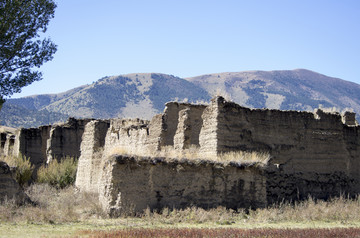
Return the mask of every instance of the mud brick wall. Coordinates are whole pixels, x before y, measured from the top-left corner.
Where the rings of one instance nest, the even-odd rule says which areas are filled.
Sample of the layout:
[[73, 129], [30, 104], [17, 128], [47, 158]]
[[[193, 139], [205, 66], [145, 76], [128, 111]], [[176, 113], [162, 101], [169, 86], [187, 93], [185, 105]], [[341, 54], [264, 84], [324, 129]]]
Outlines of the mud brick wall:
[[147, 143], [149, 136], [149, 126], [148, 128], [149, 121], [138, 119], [110, 119], [110, 125], [105, 140], [104, 154], [115, 153], [146, 153], [148, 144]]
[[0, 202], [5, 201], [3, 200], [8, 199], [9, 200], [14, 199], [17, 204], [21, 204], [22, 203], [30, 200], [13, 177], [9, 167], [5, 162], [1, 161], [0, 162]]
[[261, 169], [236, 165], [223, 166], [222, 164], [206, 161], [198, 162], [194, 162], [187, 160], [173, 160], [169, 162], [163, 158], [152, 159], [148, 158], [121, 156], [113, 156], [105, 163], [99, 186], [100, 197], [100, 201], [106, 211], [112, 215], [116, 216], [122, 213], [131, 212], [141, 213], [148, 207], [151, 209], [161, 209], [165, 207], [178, 209], [193, 206], [208, 208], [222, 206], [233, 209], [254, 207], [265, 207], [267, 203], [266, 198], [266, 177]]
[[86, 124], [82, 138], [81, 148], [81, 155], [79, 159], [75, 186], [76, 186], [82, 189], [82, 191], [93, 192], [98, 193], [98, 186], [99, 176], [101, 172], [102, 162], [102, 157], [105, 141], [105, 137], [107, 133], [108, 129], [110, 125], [109, 121], [105, 120], [95, 120]]
[[38, 128], [31, 128], [27, 129], [23, 128], [19, 129], [16, 133], [16, 137], [14, 147], [14, 156], [22, 155], [30, 159], [30, 161], [35, 167], [35, 169], [39, 168], [42, 164], [46, 163], [47, 157], [47, 141], [49, 138], [49, 134], [52, 126], [42, 126]]
[[[241, 150], [246, 151], [268, 151], [271, 156], [270, 164], [277, 164], [282, 170], [276, 173], [277, 177], [268, 177], [268, 184], [274, 178], [276, 184], [289, 183], [284, 187], [293, 187], [292, 194], [295, 190], [298, 198], [306, 196], [311, 193], [315, 196], [320, 198], [342, 193], [353, 194], [360, 192], [358, 167], [360, 158], [360, 146], [359, 127], [347, 119], [347, 124], [343, 124], [344, 118], [339, 114], [328, 113], [318, 110], [314, 113], [306, 112], [252, 109], [242, 107], [232, 102], [227, 102], [222, 98], [215, 98], [207, 110], [216, 115], [217, 129], [213, 131], [216, 136], [217, 145], [215, 153]], [[277, 195], [281, 198], [288, 197], [292, 199], [295, 197], [285, 192]], [[279, 187], [272, 192], [273, 185], [269, 185], [268, 191], [275, 194]], [[338, 178], [339, 185], [334, 186], [334, 178]]]
[[82, 134], [83, 136], [85, 126], [91, 119], [78, 120], [70, 117], [66, 124], [56, 125], [52, 126], [47, 144], [47, 162], [49, 162], [53, 159], [59, 160], [67, 156], [78, 158], [80, 157], [80, 146], [82, 139]]
[[174, 143], [174, 149], [181, 150], [190, 148], [191, 146], [198, 147], [200, 146], [199, 141], [200, 131], [202, 127], [203, 123], [202, 115], [204, 110], [205, 110], [206, 106], [202, 105], [189, 105], [183, 109], [178, 112], [178, 122], [176, 132], [173, 139]]

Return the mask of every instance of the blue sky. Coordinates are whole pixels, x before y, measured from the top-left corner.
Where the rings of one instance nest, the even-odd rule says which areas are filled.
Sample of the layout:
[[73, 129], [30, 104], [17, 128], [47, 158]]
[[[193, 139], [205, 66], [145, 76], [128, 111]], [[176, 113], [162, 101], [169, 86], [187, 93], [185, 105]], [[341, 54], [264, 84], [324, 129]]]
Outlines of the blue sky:
[[27, 95], [62, 92], [78, 86], [91, 83], [105, 76], [133, 73], [154, 72], [170, 74], [182, 77], [196, 76], [209, 73], [232, 72], [251, 70], [283, 70], [303, 68], [315, 71], [326, 75], [360, 83], [360, 1], [355, 0], [231, 0], [67, 0], [57, 0], [58, 5], [55, 16], [51, 21], [46, 34], [59, 46], [53, 60], [43, 65], [40, 69], [43, 73], [43, 80], [24, 88], [22, 93], [14, 95], [13, 98]]

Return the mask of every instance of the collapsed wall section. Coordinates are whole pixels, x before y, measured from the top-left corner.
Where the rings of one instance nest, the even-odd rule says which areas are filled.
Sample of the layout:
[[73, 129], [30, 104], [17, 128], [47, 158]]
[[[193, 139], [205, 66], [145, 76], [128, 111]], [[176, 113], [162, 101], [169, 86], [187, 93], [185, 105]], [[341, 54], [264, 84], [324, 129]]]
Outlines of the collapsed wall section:
[[186, 107], [178, 112], [178, 121], [176, 131], [174, 137], [173, 136], [174, 149], [179, 150], [189, 149], [191, 146], [196, 147], [200, 147], [199, 139], [200, 131], [202, 127], [203, 123], [202, 115], [206, 107], [207, 106], [201, 105], [186, 105]]
[[110, 154], [137, 154], [141, 153], [146, 154], [148, 153], [148, 145], [147, 141], [149, 137], [149, 121], [145, 120], [137, 119], [111, 119], [109, 129], [108, 129], [105, 141], [104, 155], [106, 156]]
[[188, 103], [168, 102], [162, 115], [162, 120], [161, 122], [162, 128], [160, 136], [160, 143], [159, 148], [169, 146], [175, 149], [179, 150], [186, 149], [192, 146], [199, 147], [199, 137], [200, 131], [202, 127], [203, 121], [201, 116], [206, 107], [207, 106], [201, 105], [193, 105]]
[[254, 167], [244, 167], [236, 165], [229, 165], [225, 166], [221, 164], [207, 161], [198, 162], [187, 160], [173, 160], [170, 162], [164, 159], [159, 158], [155, 159], [135, 157], [119, 156], [113, 156], [107, 160], [104, 166], [104, 170], [99, 185], [100, 201], [105, 210], [110, 214], [114, 216], [130, 212], [142, 213], [146, 208], [155, 209], [161, 209], [165, 207], [181, 209], [191, 206], [201, 207], [206, 209], [221, 206], [234, 209], [241, 208], [254, 208], [266, 206], [266, 179], [261, 169]]
[[164, 112], [162, 116], [162, 125], [161, 142], [160, 146], [173, 146], [174, 144], [174, 137], [176, 133], [178, 125], [179, 119], [179, 111], [180, 111], [186, 108], [187, 107], [183, 104], [175, 102], [169, 102], [165, 104], [165, 107]]

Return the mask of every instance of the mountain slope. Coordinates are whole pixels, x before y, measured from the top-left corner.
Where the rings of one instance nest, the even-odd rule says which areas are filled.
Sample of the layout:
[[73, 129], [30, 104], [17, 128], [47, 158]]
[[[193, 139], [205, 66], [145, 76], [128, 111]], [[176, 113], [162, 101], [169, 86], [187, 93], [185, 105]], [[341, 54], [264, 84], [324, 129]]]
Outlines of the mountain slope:
[[83, 86], [78, 87], [59, 94], [50, 94], [36, 95], [20, 98], [14, 99], [10, 99], [8, 100], [10, 104], [12, 104], [24, 107], [27, 109], [32, 110], [41, 110], [48, 105], [55, 102], [63, 99], [64, 98], [70, 97], [74, 94], [86, 87], [87, 87], [87, 85], [83, 85]]
[[210, 74], [186, 79], [191, 82], [205, 89], [211, 94], [213, 94], [219, 91], [241, 105], [257, 108], [269, 108], [287, 110], [306, 110], [311, 111], [316, 108], [321, 107], [334, 107], [338, 110], [342, 110], [346, 108], [351, 108], [360, 115], [360, 85], [339, 79], [330, 77], [307, 70], [301, 69], [296, 70], [270, 71], [253, 71], [229, 73]]
[[183, 100], [186, 98], [191, 101], [204, 100], [209, 101], [210, 97], [206, 91], [199, 87], [183, 79], [174, 76], [162, 74], [155, 74], [133, 74], [109, 77], [105, 77], [75, 93], [69, 97], [59, 100], [48, 105], [43, 108], [53, 112], [59, 112], [74, 116], [81, 117], [109, 118], [118, 117], [141, 117], [149, 119], [154, 115], [162, 111], [165, 103], [176, 99]]
[[47, 95], [39, 95], [15, 99], [9, 99], [5, 104], [10, 104], [20, 106], [24, 106], [28, 109], [33, 110], [45, 110], [51, 112], [64, 114], [75, 117], [98, 118], [133, 117], [139, 117], [149, 119], [156, 114], [163, 111], [165, 102], [176, 100], [187, 100], [191, 102], [202, 101], [210, 101], [210, 95], [203, 89], [191, 83], [184, 79], [170, 75], [150, 73], [143, 73], [141, 74], [132, 74], [108, 77], [105, 77], [92, 84], [79, 87], [61, 94]]
[[334, 108], [339, 111], [350, 108], [356, 111], [358, 122], [360, 118], [360, 85], [339, 79], [330, 77], [307, 70], [297, 69], [298, 70], [266, 71], [253, 71], [211, 74], [185, 79], [166, 74], [144, 73], [105, 77], [92, 84], [81, 86], [60, 94], [38, 95], [16, 99], [8, 99], [0, 113], [0, 124], [14, 127], [21, 126], [27, 127], [53, 123], [59, 121], [64, 121], [68, 116], [92, 118], [138, 117], [146, 119], [150, 119], [153, 115], [162, 111], [166, 102], [171, 101], [208, 102], [212, 95], [220, 94], [243, 106], [258, 108], [267, 108], [287, 110], [303, 110], [312, 111], [317, 107]]
[[0, 125], [5, 125], [13, 128], [24, 127], [26, 128], [31, 127], [38, 127], [42, 125], [46, 125], [53, 124], [59, 122], [63, 122], [67, 120], [69, 116], [59, 113], [54, 112], [50, 112], [46, 110], [42, 110], [38, 111], [36, 110], [28, 109], [20, 105], [5, 103], [2, 108], [0, 112]]

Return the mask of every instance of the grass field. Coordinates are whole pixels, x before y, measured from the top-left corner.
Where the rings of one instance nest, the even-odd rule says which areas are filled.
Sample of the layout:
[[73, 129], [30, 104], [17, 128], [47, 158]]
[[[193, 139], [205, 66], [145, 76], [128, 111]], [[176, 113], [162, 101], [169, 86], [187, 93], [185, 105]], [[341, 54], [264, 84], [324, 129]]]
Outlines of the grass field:
[[258, 209], [247, 212], [243, 210], [236, 211], [228, 210], [222, 207], [208, 210], [192, 207], [182, 210], [163, 209], [157, 212], [147, 209], [141, 214], [124, 214], [121, 218], [111, 219], [104, 214], [98, 203], [96, 194], [81, 193], [72, 187], [61, 189], [56, 189], [46, 184], [34, 184], [25, 190], [37, 206], [29, 205], [19, 207], [11, 201], [5, 201], [0, 204], [0, 237], [228, 237], [346, 237], [360, 237], [360, 199], [353, 199], [337, 198], [327, 202], [309, 199], [295, 204], [282, 204], [264, 209]]
[[120, 218], [116, 219], [93, 219], [86, 221], [53, 224], [45, 223], [33, 224], [25, 222], [12, 223], [0, 222], [0, 237], [228, 237], [292, 237], [360, 237], [360, 222], [356, 222], [344, 224], [341, 222], [321, 222], [317, 221], [307, 222], [288, 222], [266, 223], [244, 223], [238, 222], [227, 225], [222, 225], [214, 223], [206, 223], [200, 224], [185, 222], [174, 224], [165, 224], [158, 221], [149, 222], [142, 218]]

